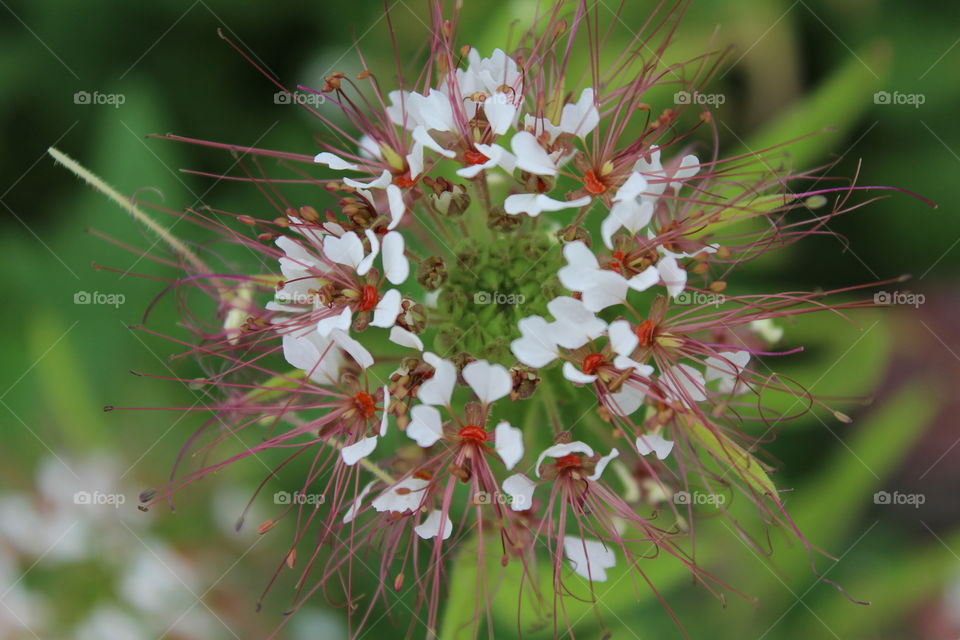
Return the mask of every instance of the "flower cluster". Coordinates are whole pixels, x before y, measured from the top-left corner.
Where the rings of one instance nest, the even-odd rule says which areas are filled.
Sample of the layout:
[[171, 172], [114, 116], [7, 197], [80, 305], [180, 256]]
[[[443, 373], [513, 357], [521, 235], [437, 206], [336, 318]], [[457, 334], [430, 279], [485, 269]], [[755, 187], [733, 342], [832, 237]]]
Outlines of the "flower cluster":
[[[647, 46], [639, 35], [606, 73], [599, 71], [600, 42], [590, 39], [587, 72], [575, 67], [570, 51], [593, 29], [585, 2], [560, 2], [524, 33], [514, 53], [457, 46], [455, 20], [434, 7], [429, 60], [417, 83], [384, 93], [374, 72], [329, 75], [319, 92], [340, 109], [339, 121], [306, 106], [338, 136], [313, 155], [244, 148], [246, 155], [280, 159], [330, 208], [292, 202], [280, 192], [283, 181], [247, 175], [278, 213], [187, 212], [186, 216], [263, 258], [267, 273], [210, 269], [197, 257], [177, 285], [201, 290], [219, 302], [219, 326], [186, 323], [202, 336], [189, 350], [212, 365], [205, 380], [190, 379], [219, 398], [200, 434], [216, 433], [211, 448], [254, 432], [256, 439], [239, 453], [183, 474], [144, 498], [152, 504], [233, 461], [274, 451], [284, 456], [270, 478], [297, 467], [298, 492], [324, 494], [322, 504], [293, 501], [259, 529], [264, 533], [295, 512], [296, 532], [284, 565], [303, 567], [294, 604], [339, 584], [354, 609], [353, 579], [364, 567], [378, 580], [360, 624], [389, 589], [415, 588], [429, 634], [437, 629], [442, 580], [458, 548], [475, 555], [478, 572], [518, 566], [521, 581], [538, 590], [537, 567], [545, 562], [552, 575], [553, 626], [571, 625], [558, 601], [617, 572], [642, 574], [646, 557], [669, 554], [712, 590], [718, 583], [694, 563], [688, 543], [696, 522], [695, 506], [670, 500], [679, 491], [737, 492], [754, 502], [764, 521], [795, 531], [756, 448], [781, 416], [758, 408], [764, 390], [791, 394], [823, 406], [758, 363], [782, 337], [776, 320], [814, 311], [865, 306], [864, 300], [827, 304], [829, 292], [731, 293], [733, 267], [820, 229], [842, 207], [811, 214], [811, 192], [791, 196], [782, 185], [811, 175], [743, 169], [744, 158], [724, 160], [696, 148], [691, 133], [676, 134], [684, 108], [655, 112], [642, 99], [661, 85], [691, 82], [641, 55]], [[476, 625], [491, 600], [487, 593], [477, 599]], [[712, 125], [709, 112], [701, 112], [693, 128]], [[730, 525], [751, 536], [732, 515]], [[578, 75], [592, 80], [573, 89]]]

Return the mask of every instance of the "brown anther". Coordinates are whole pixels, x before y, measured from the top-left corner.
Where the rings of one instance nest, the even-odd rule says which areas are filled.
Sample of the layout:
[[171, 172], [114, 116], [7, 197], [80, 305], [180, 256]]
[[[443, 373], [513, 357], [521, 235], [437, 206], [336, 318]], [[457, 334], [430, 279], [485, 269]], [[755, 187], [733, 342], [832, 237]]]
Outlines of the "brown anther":
[[712, 292], [716, 293], [720, 293], [726, 290], [727, 286], [727, 281], [717, 281], [710, 283], [709, 288]]

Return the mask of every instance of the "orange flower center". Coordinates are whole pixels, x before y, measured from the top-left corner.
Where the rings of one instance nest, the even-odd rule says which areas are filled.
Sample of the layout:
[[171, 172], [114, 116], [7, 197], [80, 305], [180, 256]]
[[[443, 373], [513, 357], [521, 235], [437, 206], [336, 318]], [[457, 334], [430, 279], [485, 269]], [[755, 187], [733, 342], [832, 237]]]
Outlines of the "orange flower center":
[[612, 254], [613, 260], [608, 264], [609, 269], [617, 273], [622, 274], [624, 266], [624, 261], [627, 255], [622, 251], [618, 250]]
[[634, 332], [639, 339], [640, 346], [648, 346], [652, 343], [654, 331], [654, 323], [649, 319], [642, 322], [634, 328]]
[[464, 157], [468, 165], [480, 165], [485, 163], [490, 159], [485, 155], [478, 151], [472, 149], [468, 150], [464, 153]]
[[354, 402], [357, 409], [364, 418], [369, 419], [375, 414], [375, 405], [372, 396], [364, 392], [359, 392], [354, 397]]
[[570, 468], [578, 468], [582, 466], [582, 460], [580, 456], [575, 454], [569, 454], [557, 459], [555, 465], [558, 470], [562, 470]]
[[588, 375], [593, 375], [599, 366], [604, 363], [604, 357], [600, 354], [595, 353], [587, 356], [583, 359], [582, 368], [583, 372]]
[[481, 427], [472, 425], [465, 426], [459, 432], [459, 437], [463, 440], [473, 441], [477, 443], [485, 443], [487, 439], [487, 433], [485, 429]]
[[583, 180], [586, 190], [593, 195], [599, 195], [604, 193], [608, 187], [596, 174], [593, 169], [589, 169], [584, 175]]
[[361, 296], [359, 304], [359, 311], [369, 311], [375, 308], [379, 300], [379, 296], [376, 287], [369, 285], [364, 285], [364, 286], [361, 292]]

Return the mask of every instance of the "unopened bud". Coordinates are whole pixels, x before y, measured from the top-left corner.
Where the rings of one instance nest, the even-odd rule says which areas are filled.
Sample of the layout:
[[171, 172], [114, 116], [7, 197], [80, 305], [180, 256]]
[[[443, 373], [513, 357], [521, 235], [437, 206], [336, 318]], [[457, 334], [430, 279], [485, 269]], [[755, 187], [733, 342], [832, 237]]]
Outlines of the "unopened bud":
[[558, 231], [556, 235], [559, 240], [564, 243], [568, 243], [578, 241], [582, 242], [589, 247], [591, 244], [591, 236], [583, 227], [571, 225], [563, 228]]
[[428, 291], [434, 291], [440, 288], [447, 279], [448, 273], [443, 258], [439, 256], [431, 256], [421, 262], [417, 267], [416, 278], [417, 282]]

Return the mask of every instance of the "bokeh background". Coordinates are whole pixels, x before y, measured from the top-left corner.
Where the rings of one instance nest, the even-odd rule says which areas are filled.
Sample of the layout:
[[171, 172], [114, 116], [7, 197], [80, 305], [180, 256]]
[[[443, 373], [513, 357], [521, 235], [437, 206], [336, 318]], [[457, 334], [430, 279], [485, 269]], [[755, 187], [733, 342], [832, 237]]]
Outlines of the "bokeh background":
[[[211, 478], [180, 497], [176, 512], [136, 510], [136, 494], [163, 481], [200, 417], [161, 411], [102, 412], [105, 405], [202, 407], [206, 398], [191, 386], [139, 377], [130, 372], [190, 377], [192, 364], [176, 359], [173, 345], [130, 330], [163, 286], [157, 282], [97, 269], [95, 265], [165, 277], [173, 274], [100, 237], [101, 233], [144, 250], [156, 241], [125, 214], [52, 163], [45, 150], [55, 144], [127, 194], [137, 193], [173, 208], [203, 206], [273, 215], [251, 189], [181, 173], [183, 167], [218, 173], [231, 165], [230, 157], [144, 136], [168, 133], [312, 154], [318, 126], [301, 108], [277, 102], [272, 85], [218, 36], [218, 28], [283, 83], [318, 86], [331, 70], [357, 70], [352, 40], [387, 78], [393, 65], [381, 1], [287, 0], [281, 2], [0, 0], [0, 212], [0, 294], [4, 326], [0, 341], [0, 638], [157, 639], [255, 638], [267, 636], [282, 618], [290, 582], [282, 583], [258, 613], [254, 604], [283, 553], [284, 535], [258, 536], [254, 524], [269, 516], [273, 504], [258, 504], [239, 534], [233, 524], [267, 467], [252, 461]], [[855, 315], [853, 324], [836, 317], [809, 318], [787, 328], [785, 345], [805, 344], [805, 353], [773, 364], [816, 392], [832, 397], [855, 419], [848, 426], [818, 413], [780, 427], [769, 449], [783, 468], [775, 476], [801, 529], [836, 560], [819, 557], [816, 570], [871, 606], [856, 605], [814, 575], [803, 549], [775, 537], [772, 561], [748, 549], [720, 520], [702, 525], [698, 545], [707, 568], [757, 601], [731, 598], [726, 607], [674, 571], [652, 564], [651, 574], [694, 638], [956, 639], [960, 633], [960, 431], [957, 426], [960, 344], [958, 280], [960, 225], [954, 201], [960, 177], [960, 17], [951, 3], [865, 0], [755, 0], [692, 3], [671, 55], [681, 60], [711, 47], [733, 46], [725, 64], [704, 92], [724, 97], [714, 112], [724, 151], [734, 152], [831, 128], [794, 148], [795, 160], [806, 167], [837, 160], [836, 175], [860, 175], [860, 183], [907, 187], [940, 204], [937, 210], [898, 194], [830, 223], [837, 235], [811, 239], [748, 267], [737, 277], [740, 285], [772, 290], [826, 288], [912, 275], [887, 293], [905, 303]], [[617, 638], [680, 637], [652, 595], [621, 583], [598, 591], [607, 631]], [[461, 40], [488, 50], [503, 43], [513, 18], [529, 12], [532, 2], [469, 0]], [[283, 638], [345, 638], [344, 610], [317, 600], [280, 632]], [[403, 66], [413, 71], [424, 38], [423, 1], [390, 0]], [[409, 600], [400, 595], [376, 613], [368, 635], [375, 638], [406, 619]], [[612, 32], [611, 51], [639, 25], [653, 3], [628, 2]], [[174, 304], [159, 304], [150, 325], [167, 329], [177, 321]], [[601, 637], [604, 629], [586, 615], [576, 637]], [[508, 611], [498, 637], [516, 637]], [[613, 0], [597, 5], [612, 18]]]

